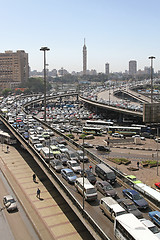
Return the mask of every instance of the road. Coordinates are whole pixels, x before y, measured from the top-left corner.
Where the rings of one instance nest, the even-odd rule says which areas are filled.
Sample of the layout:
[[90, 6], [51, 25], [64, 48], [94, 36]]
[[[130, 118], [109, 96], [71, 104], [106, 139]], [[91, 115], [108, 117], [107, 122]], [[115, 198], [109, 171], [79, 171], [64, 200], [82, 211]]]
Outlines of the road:
[[[17, 199], [18, 211], [16, 212], [10, 213], [5, 209], [1, 210], [0, 213], [0, 219], [1, 239], [10, 240], [21, 240], [19, 239], [28, 240], [39, 240], [39, 238], [30, 222], [20, 204]], [[4, 195], [11, 194], [16, 200], [16, 198], [10, 187], [8, 183], [1, 172], [0, 173], [0, 190], [1, 188], [0, 195], [0, 206], [3, 207], [3, 202], [2, 200]]]

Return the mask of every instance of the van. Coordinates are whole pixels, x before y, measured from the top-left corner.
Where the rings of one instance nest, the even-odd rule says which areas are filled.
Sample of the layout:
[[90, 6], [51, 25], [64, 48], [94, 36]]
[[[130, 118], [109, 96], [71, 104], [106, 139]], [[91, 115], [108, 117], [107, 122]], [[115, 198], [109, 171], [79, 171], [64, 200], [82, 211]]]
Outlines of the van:
[[95, 166], [95, 173], [102, 179], [107, 181], [112, 184], [114, 184], [116, 181], [116, 176], [113, 170], [112, 170], [104, 164], [102, 163], [98, 164]]
[[[88, 201], [92, 201], [97, 199], [97, 193], [95, 187], [91, 184], [87, 178], [79, 177], [81, 178], [77, 178], [75, 183], [75, 187], [78, 192], [83, 196], [83, 192], [84, 194], [84, 199]], [[84, 186], [83, 183], [83, 178], [84, 180]]]
[[120, 206], [112, 197], [103, 197], [105, 198], [101, 198], [100, 203], [100, 207], [103, 213], [107, 216], [113, 221], [114, 221], [115, 217], [119, 216], [126, 213], [125, 209]]
[[40, 143], [39, 138], [37, 136], [31, 135], [29, 137], [29, 141], [33, 146], [35, 144]]
[[51, 149], [50, 151], [48, 147], [42, 147], [41, 151], [40, 149], [40, 154], [48, 164], [50, 161], [50, 160], [54, 159], [54, 156], [52, 152], [51, 153]]

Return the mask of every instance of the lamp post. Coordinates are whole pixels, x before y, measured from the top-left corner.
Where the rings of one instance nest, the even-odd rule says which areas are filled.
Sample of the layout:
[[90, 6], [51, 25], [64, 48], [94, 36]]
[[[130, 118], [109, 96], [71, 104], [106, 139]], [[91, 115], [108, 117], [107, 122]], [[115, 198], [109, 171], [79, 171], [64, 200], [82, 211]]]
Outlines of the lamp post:
[[84, 200], [85, 202], [84, 193], [84, 136], [83, 138], [83, 171], [82, 169], [83, 173], [83, 217], [84, 215]]
[[155, 59], [155, 57], [154, 56], [150, 56], [149, 58], [151, 61], [150, 75], [151, 77], [151, 104], [153, 101], [153, 59]]
[[44, 122], [46, 122], [46, 85], [47, 87], [46, 80], [46, 51], [47, 51], [51, 50], [47, 47], [41, 47], [40, 51], [43, 51], [44, 53]]

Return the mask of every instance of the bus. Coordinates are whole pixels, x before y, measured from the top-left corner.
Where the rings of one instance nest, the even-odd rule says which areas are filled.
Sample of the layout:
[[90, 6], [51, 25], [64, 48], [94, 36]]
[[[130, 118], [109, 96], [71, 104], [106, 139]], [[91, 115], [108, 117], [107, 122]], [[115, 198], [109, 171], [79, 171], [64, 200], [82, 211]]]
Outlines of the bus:
[[88, 134], [91, 135], [89, 134], [93, 135], [97, 135], [95, 136], [100, 135], [102, 135], [102, 129], [97, 127], [83, 127], [82, 133], [84, 134]]
[[131, 213], [127, 213], [116, 217], [114, 223], [114, 234], [117, 240], [141, 240], [143, 239], [148, 240], [154, 240], [158, 239], [153, 232], [152, 232], [136, 217]]
[[13, 145], [17, 143], [17, 140], [13, 134], [7, 132], [1, 131], [0, 132], [0, 139], [1, 143], [5, 143], [11, 145]]
[[118, 126], [110, 126], [108, 130], [109, 135], [110, 134], [115, 133], [123, 134], [121, 135], [126, 136], [130, 137], [134, 135], [139, 135], [141, 132], [141, 127], [134, 127]]
[[103, 129], [107, 130], [105, 129], [111, 126], [113, 126], [113, 122], [109, 121], [97, 120], [86, 120], [85, 125], [87, 127], [95, 127]]

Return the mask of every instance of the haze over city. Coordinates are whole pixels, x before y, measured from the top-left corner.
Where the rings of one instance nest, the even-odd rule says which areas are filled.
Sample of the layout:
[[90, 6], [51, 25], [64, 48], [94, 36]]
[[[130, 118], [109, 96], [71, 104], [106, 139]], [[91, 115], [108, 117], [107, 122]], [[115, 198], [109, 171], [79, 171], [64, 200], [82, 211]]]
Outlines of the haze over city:
[[128, 70], [128, 62], [131, 60], [137, 60], [137, 69], [144, 69], [145, 66], [150, 66], [149, 56], [155, 56], [154, 65], [155, 72], [160, 69], [159, 62], [160, 57], [159, 32], [159, 28], [160, 17], [159, 12], [160, 4], [159, 0], [155, 0], [151, 1], [147, 0], [134, 1], [122, 0], [119, 1], [115, 0], [86, 0], [77, 1], [71, 0], [59, 0], [33, 1], [7, 0], [1, 3], [1, 17], [0, 15], [1, 25], [1, 45], [0, 52], [11, 50], [15, 51], [21, 49], [29, 54], [29, 64], [32, 70], [36, 69], [40, 72], [43, 68], [43, 57], [42, 53], [39, 49], [43, 46], [48, 46], [50, 50], [47, 54], [47, 61], [50, 70], [64, 68], [70, 72], [75, 71], [82, 71], [82, 50], [84, 42], [84, 38], [86, 39], [87, 53], [87, 70], [95, 69], [99, 72], [104, 72], [104, 66], [107, 61], [110, 65], [110, 72], [118, 72]]

